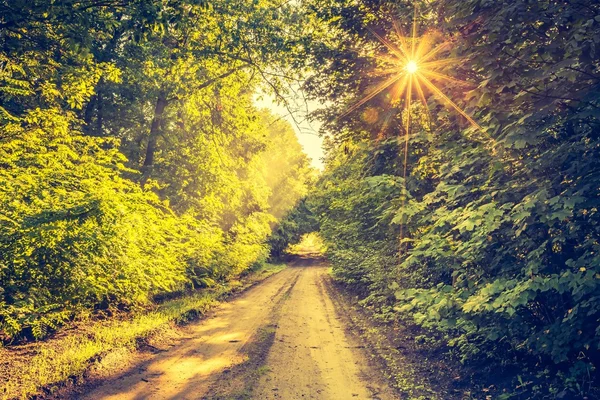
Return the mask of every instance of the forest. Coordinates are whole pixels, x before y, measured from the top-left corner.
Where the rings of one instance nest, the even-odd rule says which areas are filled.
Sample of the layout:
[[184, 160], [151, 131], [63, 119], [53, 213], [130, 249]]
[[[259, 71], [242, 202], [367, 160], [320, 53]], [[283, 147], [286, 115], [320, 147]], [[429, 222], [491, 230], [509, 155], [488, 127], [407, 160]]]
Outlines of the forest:
[[[74, 322], [143, 311], [157, 302], [223, 284], [268, 262], [284, 258], [287, 247], [314, 231], [321, 237], [334, 281], [356, 296], [377, 322], [411, 327], [423, 350], [473, 373], [468, 379], [503, 388], [483, 399], [600, 399], [600, 2], [593, 0], [301, 0], [290, 2], [279, 0], [0, 0], [0, 349], [46, 340]], [[301, 102], [319, 103], [307, 118], [320, 122], [325, 151], [323, 172], [312, 167], [291, 124], [255, 104], [259, 93], [266, 93], [296, 116]]]
[[[253, 106], [253, 96], [259, 82], [257, 74], [272, 74], [266, 66], [289, 61], [294, 43], [278, 45], [275, 38], [279, 22], [266, 4], [256, 9], [249, 20], [234, 25], [217, 17], [226, 14], [236, 21], [254, 5], [234, 4], [212, 5], [190, 2], [50, 2], [42, 0], [4, 3], [2, 7], [1, 138], [0, 218], [2, 230], [0, 242], [0, 331], [5, 342], [24, 335], [39, 339], [81, 311], [141, 306], [155, 296], [192, 287], [203, 287], [239, 273], [268, 257], [266, 239], [274, 222], [304, 194], [312, 172], [290, 126]], [[256, 30], [272, 31], [272, 38], [240, 58]], [[273, 85], [279, 84], [276, 76], [264, 80]]]

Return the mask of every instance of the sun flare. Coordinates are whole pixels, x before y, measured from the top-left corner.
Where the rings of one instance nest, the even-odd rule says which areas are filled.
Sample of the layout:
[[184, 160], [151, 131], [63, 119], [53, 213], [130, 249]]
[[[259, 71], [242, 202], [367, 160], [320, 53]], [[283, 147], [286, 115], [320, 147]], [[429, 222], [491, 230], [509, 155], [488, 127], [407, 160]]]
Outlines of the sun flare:
[[[372, 29], [369, 29], [388, 50], [388, 54], [376, 57], [383, 67], [376, 73], [387, 78], [379, 84], [369, 93], [349, 108], [343, 115], [347, 115], [359, 108], [390, 87], [391, 104], [397, 104], [400, 99], [404, 99], [404, 109], [410, 109], [412, 101], [417, 97], [426, 109], [428, 108], [426, 93], [430, 93], [447, 106], [457, 112], [478, 130], [483, 131], [480, 125], [468, 114], [437, 87], [449, 83], [462, 86], [468, 86], [472, 84], [448, 75], [443, 72], [465, 59], [447, 56], [452, 44], [449, 40], [445, 40], [435, 45], [436, 35], [428, 33], [420, 37], [417, 36], [417, 9], [415, 8], [411, 37], [404, 36], [400, 27], [396, 22], [393, 23], [395, 36], [393, 40], [389, 40]], [[411, 128], [407, 125], [406, 130]]]
[[[406, 182], [409, 142], [411, 127], [411, 104], [416, 96], [421, 102], [429, 119], [428, 104], [425, 92], [432, 94], [439, 100], [465, 118], [471, 125], [481, 132], [486, 133], [477, 122], [442, 91], [438, 85], [451, 83], [455, 85], [470, 85], [469, 83], [448, 75], [444, 71], [466, 60], [448, 55], [452, 43], [446, 39], [436, 44], [437, 35], [427, 33], [421, 37], [417, 37], [417, 8], [415, 7], [411, 37], [405, 36], [397, 22], [393, 23], [395, 36], [393, 40], [389, 40], [372, 29], [368, 29], [388, 50], [387, 54], [376, 57], [383, 67], [377, 74], [386, 78], [369, 93], [347, 110], [344, 115], [348, 115], [368, 102], [390, 87], [390, 104], [394, 105], [399, 104], [403, 99], [403, 108], [407, 110], [404, 127], [405, 135], [404, 141], [403, 192], [406, 192]], [[400, 223], [400, 239], [402, 244], [403, 236], [403, 223]], [[404, 209], [406, 199], [406, 195], [402, 195], [402, 209]]]
[[411, 60], [409, 61], [408, 61], [405, 67], [406, 71], [410, 74], [413, 74], [417, 72], [419, 68], [417, 63], [415, 61]]

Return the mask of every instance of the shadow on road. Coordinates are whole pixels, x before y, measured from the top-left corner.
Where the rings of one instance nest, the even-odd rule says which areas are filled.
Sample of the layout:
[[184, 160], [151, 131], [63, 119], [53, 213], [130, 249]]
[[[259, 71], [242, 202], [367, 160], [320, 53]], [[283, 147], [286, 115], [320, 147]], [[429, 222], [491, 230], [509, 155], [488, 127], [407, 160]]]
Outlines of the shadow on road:
[[302, 267], [319, 266], [323, 266], [327, 261], [324, 255], [319, 252], [307, 251], [307, 252], [291, 254], [286, 255], [283, 260], [286, 263], [291, 267]]

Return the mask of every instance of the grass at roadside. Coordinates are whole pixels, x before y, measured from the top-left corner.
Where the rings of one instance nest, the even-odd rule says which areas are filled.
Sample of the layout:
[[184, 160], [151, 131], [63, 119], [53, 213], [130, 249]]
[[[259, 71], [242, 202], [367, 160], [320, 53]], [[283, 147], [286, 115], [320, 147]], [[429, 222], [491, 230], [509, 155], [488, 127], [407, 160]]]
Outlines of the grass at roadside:
[[[413, 350], [407, 342], [408, 332], [404, 332], [404, 327], [379, 321], [375, 318], [373, 310], [361, 306], [355, 293], [333, 279], [331, 274], [331, 279], [324, 281], [333, 302], [345, 323], [358, 341], [363, 344], [373, 363], [371, 368], [379, 370], [393, 388], [397, 391], [399, 398], [406, 398], [416, 400], [436, 400], [457, 398], [448, 394], [445, 386], [438, 381], [438, 375], [446, 373], [444, 366]], [[437, 371], [433, 375], [430, 371]]]
[[0, 367], [0, 395], [3, 399], [28, 398], [40, 392], [44, 388], [51, 391], [51, 387], [69, 379], [76, 380], [92, 365], [110, 353], [133, 351], [153, 335], [177, 324], [192, 320], [200, 316], [229, 295], [242, 290], [286, 268], [284, 264], [265, 264], [249, 272], [239, 279], [213, 288], [200, 291], [158, 304], [153, 309], [118, 320], [93, 321], [69, 330], [65, 330], [55, 337], [43, 342], [5, 348], [0, 348], [0, 357], [3, 361]]
[[269, 372], [269, 368], [265, 365], [266, 359], [270, 349], [274, 342], [277, 324], [272, 323], [260, 327], [242, 350], [245, 355], [246, 359], [243, 363], [234, 366], [215, 383], [210, 387], [208, 393], [202, 398], [213, 399], [228, 399], [245, 400], [253, 398], [253, 392], [261, 377]]

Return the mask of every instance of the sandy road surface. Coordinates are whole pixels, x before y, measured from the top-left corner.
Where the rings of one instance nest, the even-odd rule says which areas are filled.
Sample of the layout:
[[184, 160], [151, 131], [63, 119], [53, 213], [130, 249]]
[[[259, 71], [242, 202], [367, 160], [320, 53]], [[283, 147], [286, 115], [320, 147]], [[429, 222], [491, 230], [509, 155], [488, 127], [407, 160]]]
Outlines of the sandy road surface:
[[[235, 299], [216, 308], [209, 317], [185, 328], [185, 338], [174, 347], [136, 365], [124, 374], [103, 384], [85, 395], [84, 399], [184, 399], [249, 398], [258, 399], [391, 399], [390, 391], [381, 382], [379, 375], [368, 367], [364, 350], [345, 332], [342, 320], [338, 316], [323, 281], [327, 278], [327, 268], [313, 260], [304, 260], [259, 284]], [[270, 326], [273, 333], [260, 358], [249, 363], [248, 343], [255, 341], [264, 326]], [[244, 392], [224, 394], [218, 386], [226, 385], [231, 376], [246, 373]]]
[[289, 298], [282, 306], [274, 343], [266, 359], [267, 373], [262, 377], [253, 397], [259, 399], [385, 399], [392, 398], [384, 384], [380, 383], [376, 372], [370, 370], [362, 346], [345, 333], [343, 321], [337, 313], [324, 283], [324, 279], [328, 279], [327, 268], [322, 266], [312, 266], [303, 270]]

